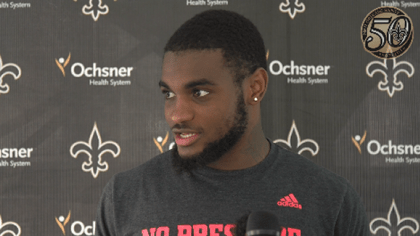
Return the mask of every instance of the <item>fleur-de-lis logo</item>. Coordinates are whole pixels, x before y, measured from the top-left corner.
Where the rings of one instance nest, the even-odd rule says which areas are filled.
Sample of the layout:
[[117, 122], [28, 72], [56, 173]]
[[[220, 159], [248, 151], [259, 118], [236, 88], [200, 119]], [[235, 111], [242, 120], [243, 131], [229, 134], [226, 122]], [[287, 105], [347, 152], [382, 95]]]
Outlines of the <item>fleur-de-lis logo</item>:
[[393, 29], [389, 30], [390, 35], [392, 35], [394, 40], [398, 42], [399, 42], [399, 46], [403, 43], [405, 38], [408, 36], [407, 31], [406, 29], [402, 29], [401, 30], [400, 25], [398, 21], [396, 29]]
[[62, 58], [62, 57], [57, 60], [56, 58], [55, 61], [58, 67], [61, 71], [64, 77], [65, 77], [65, 72], [64, 68], [67, 66], [70, 61], [71, 57], [71, 53], [70, 52], [67, 58], [67, 59]]
[[[414, 75], [415, 70], [412, 64], [406, 61], [401, 61], [397, 63], [395, 57], [389, 60], [385, 59], [382, 61], [373, 61], [369, 63], [366, 67], [366, 72], [369, 77], [373, 77], [374, 74], [378, 72], [384, 76], [384, 80], [378, 83], [378, 89], [381, 91], [386, 91], [391, 99], [395, 92], [395, 91], [399, 91], [403, 90], [404, 86], [402, 82], [398, 80], [397, 76], [401, 73], [405, 73], [409, 79]], [[389, 78], [393, 78], [393, 80], [389, 81], [388, 77]], [[392, 52], [391, 49], [388, 49], [388, 52]]]
[[3, 79], [6, 75], [10, 75], [16, 80], [20, 78], [21, 74], [21, 70], [19, 66], [13, 63], [8, 63], [3, 65], [3, 62], [1, 56], [0, 57], [0, 94], [6, 94], [9, 92], [10, 88], [8, 84], [7, 83], [3, 84]]
[[96, 21], [98, 20], [100, 15], [106, 15], [109, 11], [109, 9], [107, 5], [102, 5], [102, 0], [98, 0], [96, 8], [93, 4], [93, 0], [90, 0], [89, 2], [89, 6], [85, 5], [83, 7], [82, 12], [86, 15], [91, 15], [95, 22]]
[[[288, 136], [287, 140], [279, 139], [274, 140], [273, 142], [276, 143], [281, 143], [286, 144], [288, 148], [293, 149], [297, 149], [299, 154], [303, 153], [305, 151], [309, 151], [312, 155], [313, 156], [317, 155], [319, 151], [319, 148], [318, 143], [311, 139], [307, 139], [301, 140], [299, 133], [294, 120], [293, 119], [293, 123], [289, 133]], [[295, 140], [293, 140], [294, 141], [296, 141], [296, 147], [292, 147], [292, 139], [293, 134], [295, 134]]]
[[63, 217], [65, 216], [61, 216], [57, 218], [56, 216], [55, 218], [56, 222], [62, 231], [64, 236], [65, 235], [66, 235], [65, 229], [64, 227], [66, 226], [70, 219], [71, 213], [71, 212], [70, 210], [66, 218]]
[[[115, 158], [119, 156], [120, 152], [120, 147], [117, 143], [113, 141], [109, 141], [103, 142], [97, 127], [96, 122], [95, 122], [94, 126], [89, 138], [89, 143], [81, 141], [76, 142], [71, 146], [70, 151], [72, 157], [77, 158], [78, 155], [82, 153], [87, 154], [89, 162], [83, 162], [82, 167], [83, 172], [90, 172], [95, 179], [98, 176], [99, 172], [104, 172], [108, 170], [108, 163], [103, 161], [102, 160], [102, 156], [106, 153], [110, 153]], [[97, 160], [95, 166], [92, 160], [93, 155]]]
[[0, 236], [4, 236], [8, 235], [15, 236], [20, 236], [21, 234], [21, 230], [20, 226], [17, 223], [13, 222], [7, 222], [3, 223], [2, 221], [1, 214], [0, 217]]
[[282, 2], [279, 7], [279, 10], [284, 13], [288, 13], [291, 19], [295, 19], [294, 18], [296, 15], [296, 13], [303, 13], [305, 10], [305, 6], [303, 3], [299, 3], [299, 0], [295, 0], [293, 6], [291, 5], [289, 0], [286, 0], [286, 3]]
[[418, 221], [410, 217], [406, 217], [402, 219], [401, 218], [394, 200], [393, 198], [392, 203], [387, 216], [387, 219], [383, 218], [377, 218], [373, 219], [370, 223], [370, 229], [371, 233], [376, 234], [380, 230], [385, 230], [388, 234], [390, 236], [396, 235], [401, 236], [402, 231], [407, 229], [411, 231], [414, 236], [419, 230], [419, 225]]
[[353, 143], [356, 147], [358, 150], [360, 154], [362, 154], [361, 147], [361, 146], [364, 142], [366, 138], [367, 132], [365, 129], [364, 135], [361, 138], [360, 135], [356, 135], [355, 137], [351, 137]]
[[[168, 131], [165, 137], [166, 138], [162, 138], [161, 136], [156, 137], [158, 138], [153, 138], [155, 145], [157, 146], [161, 153], [163, 153], [164, 152], [163, 147], [167, 142], [169, 137], [169, 133]], [[175, 144], [173, 141], [169, 146], [169, 149], [172, 149]]]

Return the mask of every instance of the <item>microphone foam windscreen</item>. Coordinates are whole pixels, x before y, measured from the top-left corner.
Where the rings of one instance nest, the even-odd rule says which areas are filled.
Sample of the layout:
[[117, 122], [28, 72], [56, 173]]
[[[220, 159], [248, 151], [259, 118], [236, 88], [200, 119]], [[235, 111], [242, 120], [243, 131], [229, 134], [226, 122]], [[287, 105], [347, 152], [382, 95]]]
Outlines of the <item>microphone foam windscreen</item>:
[[247, 222], [246, 231], [263, 230], [269, 230], [280, 231], [280, 226], [277, 217], [273, 214], [269, 212], [263, 211], [257, 211], [250, 214]]

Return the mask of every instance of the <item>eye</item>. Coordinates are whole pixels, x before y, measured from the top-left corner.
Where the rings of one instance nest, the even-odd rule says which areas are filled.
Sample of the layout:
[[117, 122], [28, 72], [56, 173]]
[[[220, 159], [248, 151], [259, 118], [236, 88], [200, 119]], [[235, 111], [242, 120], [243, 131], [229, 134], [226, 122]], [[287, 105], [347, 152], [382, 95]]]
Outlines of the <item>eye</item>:
[[205, 96], [209, 94], [210, 93], [204, 90], [197, 90], [195, 91], [194, 92], [194, 96], [197, 97], [201, 97]]
[[162, 91], [162, 92], [165, 96], [166, 99], [169, 99], [174, 97], [176, 95], [172, 92], [168, 91]]

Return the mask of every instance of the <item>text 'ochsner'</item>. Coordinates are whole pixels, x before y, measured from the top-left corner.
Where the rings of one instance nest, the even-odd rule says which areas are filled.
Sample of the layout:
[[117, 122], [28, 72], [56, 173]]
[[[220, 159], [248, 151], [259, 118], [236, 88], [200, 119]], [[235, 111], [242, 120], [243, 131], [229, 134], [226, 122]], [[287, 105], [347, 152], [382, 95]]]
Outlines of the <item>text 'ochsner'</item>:
[[[93, 78], [89, 80], [89, 85], [100, 86], [122, 86], [131, 85], [131, 80], [123, 79], [115, 79], [118, 78], [128, 78], [132, 76], [133, 67], [100, 67], [95, 63], [91, 66], [86, 66], [79, 62], [76, 62], [71, 67], [71, 73], [74, 77], [78, 78], [82, 77]], [[107, 79], [111, 77], [113, 79]]]
[[[392, 140], [388, 140], [388, 143], [382, 144], [376, 140], [371, 140], [367, 145], [367, 150], [369, 154], [373, 155], [377, 155], [379, 154], [387, 156], [384, 162], [391, 163], [405, 163], [409, 164], [416, 163], [420, 163], [420, 157], [412, 157], [414, 156], [409, 157], [408, 155], [420, 155], [420, 144], [415, 145], [409, 144], [393, 144]], [[395, 157], [391, 157], [392, 154]]]
[[0, 150], [0, 167], [10, 167], [14, 168], [19, 167], [26, 167], [31, 166], [31, 162], [30, 162], [29, 158], [31, 158], [32, 153], [34, 150], [34, 148], [3, 148], [1, 149]]
[[273, 60], [269, 65], [269, 69], [270, 73], [274, 75], [278, 75], [283, 74], [287, 76], [287, 83], [294, 84], [308, 84], [312, 85], [317, 84], [328, 84], [328, 78], [324, 78], [328, 75], [328, 73], [331, 67], [330, 65], [295, 65], [295, 63], [292, 59], [289, 65], [283, 65], [279, 60]]

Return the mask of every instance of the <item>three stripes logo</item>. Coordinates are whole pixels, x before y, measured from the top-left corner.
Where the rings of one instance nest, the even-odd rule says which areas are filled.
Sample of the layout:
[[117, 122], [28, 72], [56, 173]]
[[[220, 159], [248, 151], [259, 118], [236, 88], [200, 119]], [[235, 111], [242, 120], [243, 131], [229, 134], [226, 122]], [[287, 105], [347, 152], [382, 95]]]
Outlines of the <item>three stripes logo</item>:
[[277, 203], [278, 206], [289, 207], [293, 208], [302, 209], [302, 205], [300, 204], [296, 198], [293, 193], [290, 194], [280, 199]]

